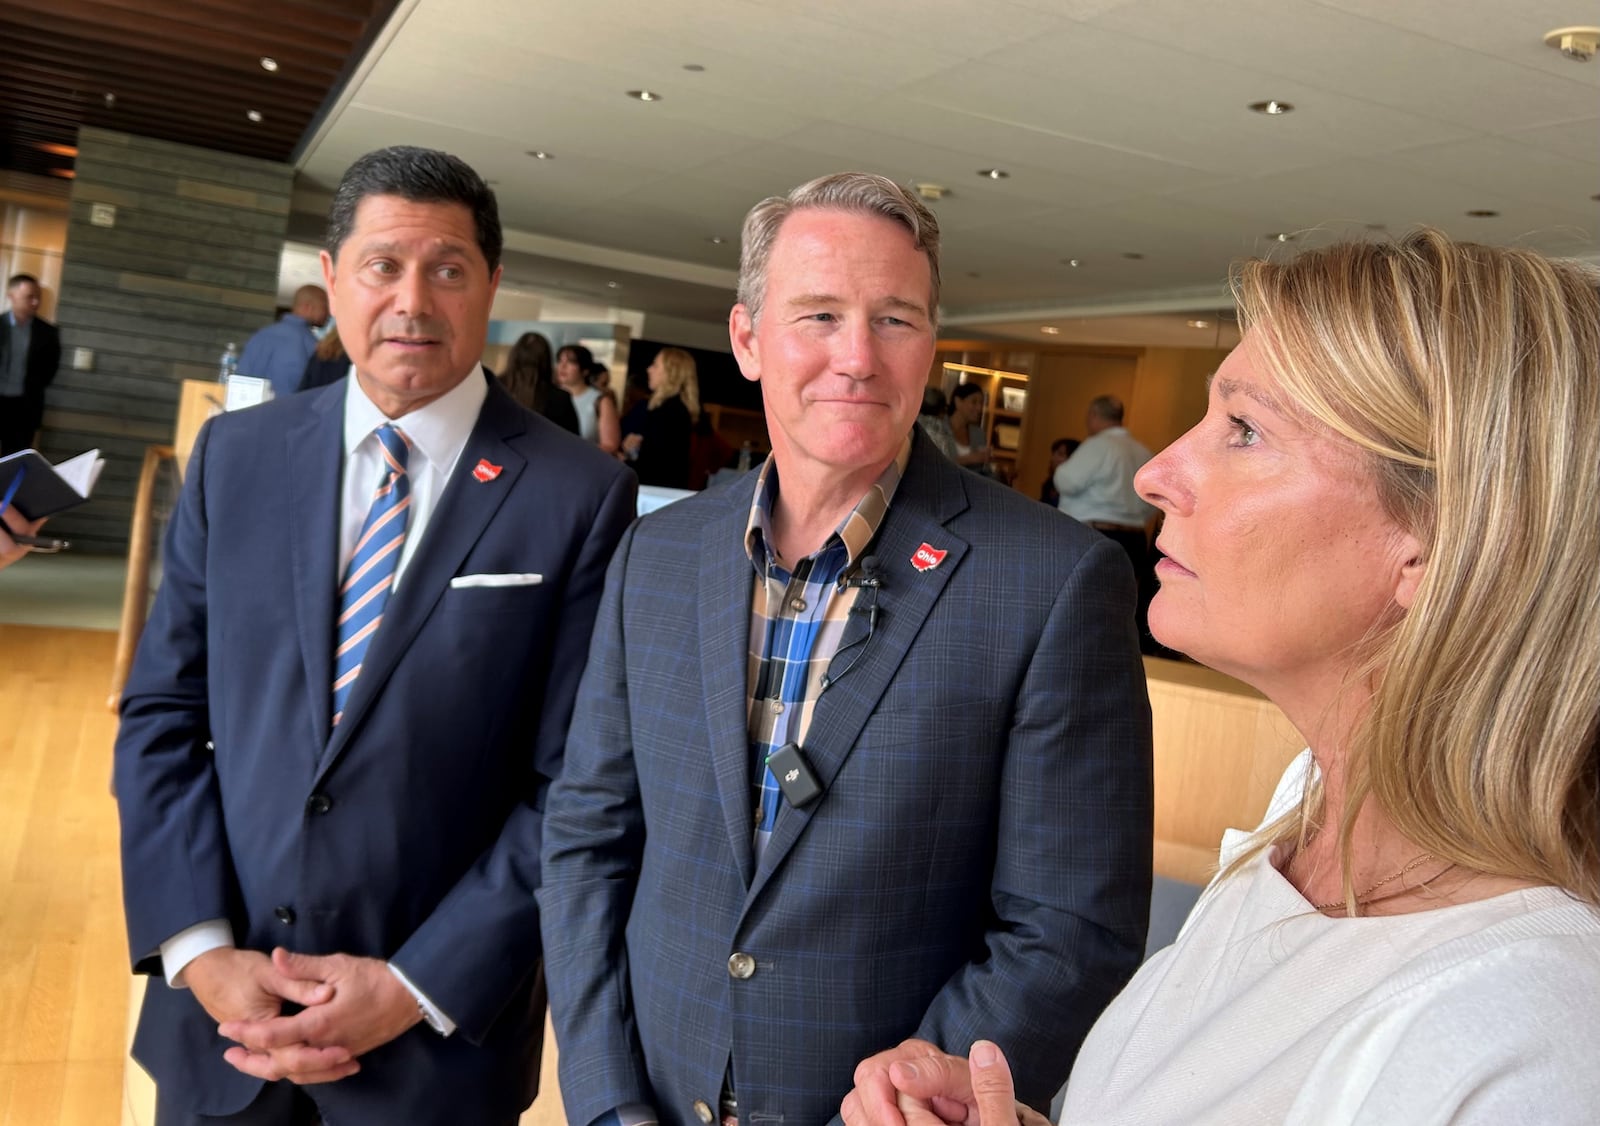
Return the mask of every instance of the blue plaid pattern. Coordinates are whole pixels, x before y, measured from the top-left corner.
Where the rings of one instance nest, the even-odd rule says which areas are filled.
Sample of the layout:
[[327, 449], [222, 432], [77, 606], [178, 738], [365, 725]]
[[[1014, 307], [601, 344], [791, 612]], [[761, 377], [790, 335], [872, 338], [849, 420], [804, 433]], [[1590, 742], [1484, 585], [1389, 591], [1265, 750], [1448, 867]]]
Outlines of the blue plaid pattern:
[[340, 612], [337, 621], [332, 710], [332, 724], [337, 727], [371, 639], [379, 626], [397, 571], [407, 527], [410, 502], [410, 486], [406, 471], [410, 440], [391, 423], [374, 431], [383, 449], [385, 467], [340, 587]]
[[841, 643], [859, 589], [842, 585], [877, 533], [910, 455], [909, 440], [820, 550], [786, 570], [770, 547], [770, 519], [780, 486], [773, 459], [766, 461], [755, 489], [745, 547], [758, 576], [753, 588], [749, 659], [749, 728], [752, 756], [753, 807], [756, 811], [753, 855], [758, 866], [781, 808], [781, 791], [766, 759], [790, 741], [802, 745], [815, 703], [824, 689], [824, 676]]

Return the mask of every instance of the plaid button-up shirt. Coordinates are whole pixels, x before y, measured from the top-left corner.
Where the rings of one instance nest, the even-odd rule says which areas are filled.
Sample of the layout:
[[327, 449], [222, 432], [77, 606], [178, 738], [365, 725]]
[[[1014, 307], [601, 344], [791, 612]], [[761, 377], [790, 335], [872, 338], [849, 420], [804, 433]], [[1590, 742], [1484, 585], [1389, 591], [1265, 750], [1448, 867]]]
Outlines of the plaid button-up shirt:
[[829, 664], [838, 651], [850, 611], [861, 591], [845, 584], [876, 535], [909, 459], [910, 439], [820, 549], [786, 569], [771, 548], [770, 516], [780, 488], [773, 460], [768, 458], [757, 481], [744, 543], [756, 575], [752, 597], [748, 663], [748, 727], [751, 746], [754, 823], [753, 855], [758, 865], [775, 825], [782, 799], [776, 779], [766, 764], [769, 756], [791, 741], [802, 746]]

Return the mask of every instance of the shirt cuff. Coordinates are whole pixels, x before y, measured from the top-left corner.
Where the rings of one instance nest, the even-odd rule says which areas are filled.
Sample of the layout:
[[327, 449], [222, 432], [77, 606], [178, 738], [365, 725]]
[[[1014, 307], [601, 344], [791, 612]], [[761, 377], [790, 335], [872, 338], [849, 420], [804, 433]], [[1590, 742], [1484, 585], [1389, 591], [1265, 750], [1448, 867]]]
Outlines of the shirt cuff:
[[623, 1105], [600, 1116], [589, 1126], [659, 1126], [659, 1119], [655, 1110], [647, 1105], [634, 1103]]
[[213, 949], [235, 946], [231, 927], [227, 921], [218, 919], [204, 921], [190, 926], [160, 945], [160, 954], [165, 978], [169, 986], [176, 989], [186, 988], [182, 975], [188, 964], [201, 955]]
[[387, 963], [389, 969], [397, 979], [416, 1000], [426, 1023], [436, 1032], [442, 1036], [448, 1037], [456, 1030], [456, 1024], [430, 1001], [410, 980], [399, 967], [392, 963]]

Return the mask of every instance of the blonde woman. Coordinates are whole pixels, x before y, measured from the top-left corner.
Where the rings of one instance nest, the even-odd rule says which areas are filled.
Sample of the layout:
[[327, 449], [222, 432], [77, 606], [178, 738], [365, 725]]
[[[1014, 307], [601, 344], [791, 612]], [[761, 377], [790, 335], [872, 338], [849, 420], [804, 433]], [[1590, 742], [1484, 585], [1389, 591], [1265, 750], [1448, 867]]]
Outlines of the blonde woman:
[[630, 410], [622, 423], [622, 451], [637, 473], [641, 484], [683, 489], [689, 487], [691, 468], [691, 439], [700, 411], [696, 365], [692, 356], [681, 348], [667, 347], [660, 350], [647, 369], [649, 398]]
[[604, 452], [614, 454], [619, 453], [621, 441], [618, 407], [612, 396], [604, 390], [589, 383], [588, 374], [601, 366], [595, 363], [591, 352], [586, 346], [569, 344], [558, 349], [555, 368], [555, 384], [570, 396], [577, 416], [579, 434], [586, 440], [596, 444]]
[[[1174, 945], [1151, 959], [1090, 1031], [1072, 1072], [1061, 1121], [1080, 1124], [1594, 1123], [1600, 1102], [1600, 830], [1600, 522], [1594, 515], [1600, 448], [1600, 305], [1592, 273], [1521, 251], [1456, 243], [1425, 230], [1398, 244], [1342, 244], [1283, 264], [1248, 262], [1236, 280], [1247, 335], [1213, 378], [1206, 418], [1137, 475], [1140, 494], [1166, 512], [1151, 629], [1161, 641], [1255, 686], [1280, 705], [1310, 745], [1284, 776], [1261, 828], [1224, 839], [1221, 869]], [[845, 1123], [1016, 1122], [1000, 1045], [974, 1045], [972, 1063], [911, 1042], [864, 1063], [843, 1109]]]

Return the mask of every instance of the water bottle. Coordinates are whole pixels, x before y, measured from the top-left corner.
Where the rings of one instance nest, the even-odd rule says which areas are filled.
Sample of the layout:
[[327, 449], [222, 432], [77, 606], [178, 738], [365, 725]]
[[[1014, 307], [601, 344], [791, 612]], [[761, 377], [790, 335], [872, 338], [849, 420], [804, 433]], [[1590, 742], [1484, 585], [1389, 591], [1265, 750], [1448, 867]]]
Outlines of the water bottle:
[[218, 380], [219, 384], [226, 384], [232, 375], [237, 373], [239, 357], [239, 350], [236, 342], [229, 342], [219, 361]]

